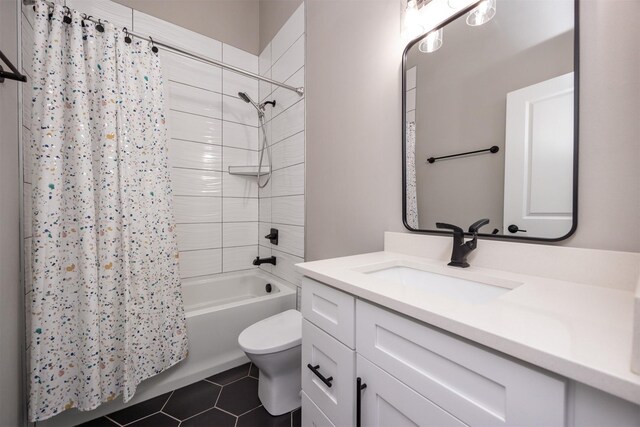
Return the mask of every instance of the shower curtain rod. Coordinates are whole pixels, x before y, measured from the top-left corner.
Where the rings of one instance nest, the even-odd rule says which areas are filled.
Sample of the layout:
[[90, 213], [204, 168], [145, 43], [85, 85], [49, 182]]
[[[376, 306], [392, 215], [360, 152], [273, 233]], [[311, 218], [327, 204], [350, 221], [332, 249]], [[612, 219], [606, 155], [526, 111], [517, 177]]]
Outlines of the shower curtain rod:
[[[153, 45], [162, 47], [168, 50], [181, 55], [193, 58], [202, 62], [222, 68], [252, 78], [272, 84], [276, 86], [296, 92], [299, 96], [303, 96], [304, 92], [304, 87], [294, 87], [248, 71], [232, 66], [185, 49], [144, 36], [127, 30], [127, 35], [148, 41]], [[34, 5], [36, 1], [34, 0], [23, 0], [23, 5]], [[89, 16], [85, 19], [99, 24], [101, 21]], [[55, 4], [49, 1], [44, 2], [52, 8]]]

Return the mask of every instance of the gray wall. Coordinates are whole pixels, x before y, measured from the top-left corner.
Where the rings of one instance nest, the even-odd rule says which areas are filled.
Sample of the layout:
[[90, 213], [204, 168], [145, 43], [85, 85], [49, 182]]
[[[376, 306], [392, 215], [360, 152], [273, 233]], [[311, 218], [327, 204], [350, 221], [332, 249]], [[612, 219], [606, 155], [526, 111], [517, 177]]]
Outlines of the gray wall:
[[580, 110], [579, 209], [577, 233], [562, 244], [570, 246], [630, 251], [640, 251], [640, 54], [640, 38], [637, 33], [640, 20], [640, 3], [636, 0], [586, 0], [581, 2]]
[[[18, 82], [7, 80], [0, 84], [0, 201], [0, 275], [0, 344], [0, 410], [0, 426], [15, 426], [22, 425], [22, 408], [24, 395], [22, 389], [21, 352], [23, 347], [22, 330], [23, 319], [22, 300], [20, 291], [19, 242], [19, 181], [18, 92]], [[18, 61], [17, 40], [17, 1], [4, 1], [0, 2], [0, 49], [15, 65]]]
[[[567, 20], [548, 27], [548, 32], [539, 30], [548, 18], [557, 12], [558, 0], [553, 3], [534, 1], [503, 4], [495, 18], [487, 24], [480, 27], [470, 27], [463, 16], [445, 28], [442, 48], [431, 54], [420, 53], [416, 44], [408, 56], [408, 68], [417, 65], [416, 154], [417, 197], [420, 229], [435, 229], [435, 222], [448, 222], [461, 225], [468, 225], [481, 218], [488, 218], [492, 222], [482, 230], [486, 233], [497, 227], [503, 235], [503, 220], [506, 95], [512, 91], [562, 75], [573, 71], [574, 33], [565, 29], [573, 26], [572, 1], [562, 3], [568, 11], [562, 14]], [[497, 145], [501, 150], [493, 155], [486, 154], [426, 164], [426, 158], [491, 147]], [[571, 170], [572, 165], [570, 161], [566, 167]]]
[[344, 0], [307, 0], [307, 48], [306, 77], [307, 110], [306, 197], [306, 221], [307, 261], [382, 249], [384, 230], [403, 231], [401, 212], [401, 113], [401, 83], [400, 0], [373, 0], [365, 2]]
[[[307, 260], [382, 250], [384, 230], [403, 230], [401, 219], [400, 62], [402, 50], [399, 40], [400, 18], [400, 2], [393, 0], [369, 1], [366, 8], [358, 1], [307, 0]], [[640, 64], [637, 24], [640, 20], [640, 2], [633, 0], [583, 0], [581, 4], [581, 73], [579, 226], [575, 236], [560, 244], [571, 246], [640, 252]]]
[[114, 0], [116, 2], [207, 36], [239, 48], [255, 55], [259, 55], [259, 0], [121, 0]]
[[303, 0], [259, 0], [259, 52], [261, 52], [274, 37], [280, 29], [297, 8], [303, 3]]

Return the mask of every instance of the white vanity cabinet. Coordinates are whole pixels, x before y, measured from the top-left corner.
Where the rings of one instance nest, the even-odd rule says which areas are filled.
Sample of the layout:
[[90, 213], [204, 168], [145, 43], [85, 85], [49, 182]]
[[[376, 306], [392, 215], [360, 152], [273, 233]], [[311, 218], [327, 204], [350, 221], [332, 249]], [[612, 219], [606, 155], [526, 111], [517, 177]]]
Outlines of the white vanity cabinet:
[[[480, 347], [467, 341], [358, 299], [356, 306], [357, 353], [361, 355], [467, 425], [492, 426], [563, 426], [565, 418], [566, 381]], [[370, 383], [369, 378], [362, 376], [364, 383]]]
[[[566, 381], [432, 327], [356, 298], [348, 294], [305, 277], [303, 281], [302, 302], [303, 325], [302, 350], [303, 426], [335, 425], [339, 427], [356, 425], [358, 402], [360, 406], [361, 425], [366, 427], [435, 426], [562, 426], [566, 424], [565, 404]], [[358, 377], [366, 385], [358, 397], [356, 382]]]

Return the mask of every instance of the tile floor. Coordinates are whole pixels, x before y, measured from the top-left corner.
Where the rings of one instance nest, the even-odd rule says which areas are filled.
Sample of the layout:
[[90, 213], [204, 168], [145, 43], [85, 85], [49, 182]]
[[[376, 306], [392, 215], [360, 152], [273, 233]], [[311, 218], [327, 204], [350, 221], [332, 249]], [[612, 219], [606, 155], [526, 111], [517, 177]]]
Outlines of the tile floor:
[[258, 370], [250, 362], [187, 386], [137, 404], [119, 411], [83, 424], [78, 427], [114, 427], [123, 426], [140, 427], [144, 426], [155, 427], [296, 427], [301, 426], [301, 409], [276, 417], [271, 416], [262, 406], [257, 396], [258, 384]]

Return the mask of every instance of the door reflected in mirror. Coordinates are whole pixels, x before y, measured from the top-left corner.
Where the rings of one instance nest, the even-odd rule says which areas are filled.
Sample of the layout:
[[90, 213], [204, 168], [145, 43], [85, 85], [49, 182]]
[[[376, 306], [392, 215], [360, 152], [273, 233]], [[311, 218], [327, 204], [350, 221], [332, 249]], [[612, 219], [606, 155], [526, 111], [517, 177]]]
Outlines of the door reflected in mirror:
[[495, 16], [482, 25], [472, 27], [464, 13], [442, 28], [440, 49], [428, 52], [420, 48], [428, 37], [412, 42], [407, 48], [403, 59], [404, 83], [404, 202], [405, 224], [411, 230], [436, 231], [436, 222], [447, 222], [466, 228], [480, 218], [489, 218], [491, 223], [480, 231], [486, 235], [556, 240], [568, 237], [576, 228], [577, 83], [576, 0], [495, 0]]

